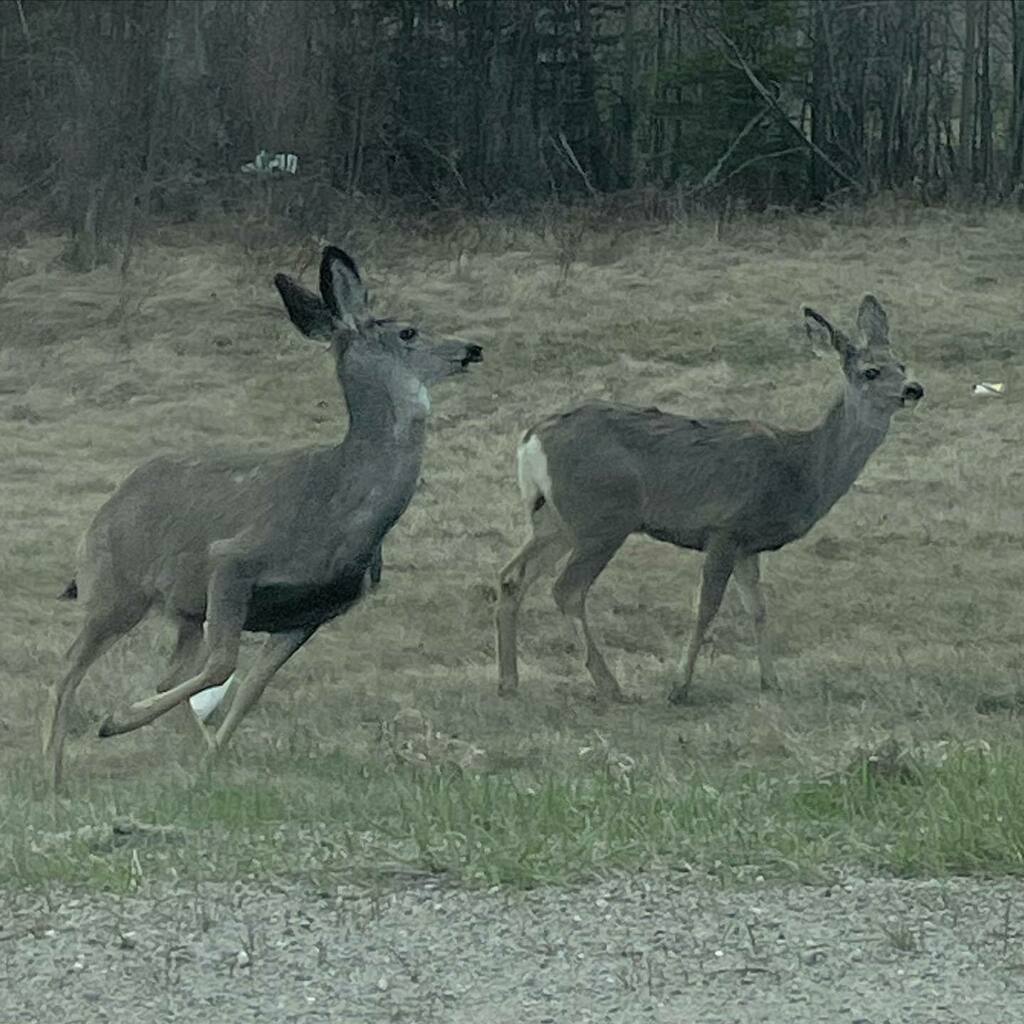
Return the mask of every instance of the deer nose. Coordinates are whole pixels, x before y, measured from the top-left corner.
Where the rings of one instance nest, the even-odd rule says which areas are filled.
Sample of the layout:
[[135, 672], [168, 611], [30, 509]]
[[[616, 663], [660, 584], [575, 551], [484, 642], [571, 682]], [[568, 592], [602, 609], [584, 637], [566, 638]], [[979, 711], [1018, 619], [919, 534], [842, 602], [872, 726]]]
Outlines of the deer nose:
[[911, 382], [904, 386], [902, 397], [906, 400], [910, 400], [917, 401], [923, 398], [924, 392], [923, 386], [916, 382]]
[[474, 344], [467, 344], [465, 347], [465, 353], [462, 362], [463, 366], [473, 362], [479, 362], [483, 361], [483, 350], [481, 346]]

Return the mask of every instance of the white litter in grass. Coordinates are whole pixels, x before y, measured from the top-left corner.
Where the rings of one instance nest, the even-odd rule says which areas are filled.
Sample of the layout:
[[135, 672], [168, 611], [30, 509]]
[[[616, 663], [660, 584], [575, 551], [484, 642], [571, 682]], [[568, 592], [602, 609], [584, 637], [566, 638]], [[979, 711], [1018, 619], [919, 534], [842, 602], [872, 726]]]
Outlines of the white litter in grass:
[[[190, 698], [190, 705], [193, 711], [200, 721], [205, 722], [220, 704], [223, 700], [235, 679], [235, 672], [223, 684], [201, 691]], [[203, 628], [204, 640], [206, 635], [206, 623], [204, 622]]]
[[235, 678], [234, 672], [223, 684], [201, 691], [190, 698], [190, 704], [193, 711], [201, 721], [205, 722], [223, 700]]

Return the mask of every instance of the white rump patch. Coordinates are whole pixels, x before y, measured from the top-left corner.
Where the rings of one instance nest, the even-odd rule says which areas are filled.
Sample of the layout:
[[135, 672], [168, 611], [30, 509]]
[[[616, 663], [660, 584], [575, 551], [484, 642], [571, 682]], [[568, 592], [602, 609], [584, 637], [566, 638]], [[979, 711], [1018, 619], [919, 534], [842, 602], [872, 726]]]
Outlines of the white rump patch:
[[548, 470], [547, 458], [538, 436], [534, 435], [520, 442], [517, 450], [517, 472], [519, 488], [524, 501], [530, 509], [541, 494], [547, 501], [551, 502], [551, 481]]
[[427, 388], [420, 382], [417, 394], [417, 400], [425, 412], [429, 412], [431, 408], [431, 404]]
[[205, 722], [220, 704], [226, 695], [229, 688], [235, 680], [234, 672], [223, 684], [203, 690], [193, 695], [190, 699], [191, 708], [200, 721]]

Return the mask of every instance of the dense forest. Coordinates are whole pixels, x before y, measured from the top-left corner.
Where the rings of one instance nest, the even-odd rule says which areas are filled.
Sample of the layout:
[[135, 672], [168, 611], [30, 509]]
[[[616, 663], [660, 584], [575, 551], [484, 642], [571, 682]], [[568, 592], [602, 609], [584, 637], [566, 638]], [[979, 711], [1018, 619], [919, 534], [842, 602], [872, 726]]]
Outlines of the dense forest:
[[647, 214], [689, 203], [801, 208], [893, 190], [923, 203], [1021, 201], [1024, 176], [1024, 0], [4, 0], [0, 6], [0, 205], [8, 233], [14, 210], [45, 215], [80, 239], [80, 262], [93, 260], [97, 239], [122, 233], [142, 215], [194, 218], [252, 188], [240, 171], [263, 151], [296, 155], [299, 170], [250, 175], [291, 179], [275, 190], [313, 228], [334, 195], [374, 195], [425, 210], [510, 210], [533, 202], [627, 195]]

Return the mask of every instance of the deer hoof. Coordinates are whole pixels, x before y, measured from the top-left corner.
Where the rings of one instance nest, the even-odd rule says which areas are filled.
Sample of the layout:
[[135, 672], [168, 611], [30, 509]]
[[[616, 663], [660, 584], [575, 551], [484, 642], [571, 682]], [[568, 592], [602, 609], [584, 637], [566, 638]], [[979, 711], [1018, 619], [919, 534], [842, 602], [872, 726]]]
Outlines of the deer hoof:
[[116, 722], [113, 715], [108, 715], [101, 724], [98, 731], [98, 736], [102, 738], [106, 738], [117, 735], [124, 731]]
[[668, 700], [670, 704], [676, 706], [688, 704], [691, 702], [690, 690], [688, 686], [681, 686], [673, 689], [669, 694]]

